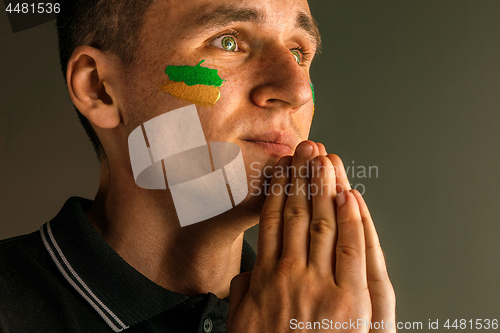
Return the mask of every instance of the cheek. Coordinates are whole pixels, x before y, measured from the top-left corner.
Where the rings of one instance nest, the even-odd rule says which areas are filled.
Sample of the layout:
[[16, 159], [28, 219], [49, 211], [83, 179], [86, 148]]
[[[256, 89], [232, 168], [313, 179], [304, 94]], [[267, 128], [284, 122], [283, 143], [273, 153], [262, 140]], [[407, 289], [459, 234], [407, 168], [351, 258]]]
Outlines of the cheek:
[[171, 96], [199, 106], [209, 107], [213, 107], [217, 103], [220, 98], [220, 88], [211, 86], [200, 85], [190, 86], [182, 82], [169, 81], [159, 89], [162, 91], [168, 92]]
[[202, 60], [195, 66], [189, 66], [185, 65], [177, 66], [171, 65], [167, 66], [165, 72], [168, 76], [168, 81], [159, 89], [168, 93], [174, 97], [199, 106], [212, 107], [217, 103], [220, 98], [222, 84], [224, 83], [224, 79], [221, 78], [217, 69], [201, 66], [206, 60]]
[[212, 131], [210, 136], [222, 138], [225, 134], [226, 139], [230, 139], [228, 136], [230, 132], [234, 133], [244, 129], [242, 127], [246, 126], [245, 119], [245, 110], [248, 110], [248, 87], [244, 87], [245, 80], [241, 79], [240, 75], [223, 75], [223, 70], [220, 75], [226, 80], [220, 88], [221, 94], [219, 101], [212, 107], [205, 107], [199, 108], [200, 119], [205, 129]]
[[313, 119], [313, 115], [312, 112], [303, 112], [303, 113], [299, 121], [300, 123], [301, 128], [301, 132], [303, 135], [303, 139], [306, 140], [308, 139]]

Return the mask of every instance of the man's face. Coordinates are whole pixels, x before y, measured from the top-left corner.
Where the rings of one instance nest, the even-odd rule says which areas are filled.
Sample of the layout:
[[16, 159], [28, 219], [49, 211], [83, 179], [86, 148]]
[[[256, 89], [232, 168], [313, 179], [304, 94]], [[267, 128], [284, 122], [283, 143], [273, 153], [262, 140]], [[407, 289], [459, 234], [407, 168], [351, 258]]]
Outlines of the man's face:
[[262, 176], [261, 170], [268, 165], [274, 165], [279, 157], [292, 154], [297, 144], [308, 137], [313, 111], [313, 102], [309, 74], [310, 64], [316, 50], [317, 37], [306, 0], [248, 0], [238, 1], [212, 0], [162, 0], [154, 3], [147, 12], [138, 50], [134, 62], [126, 74], [126, 87], [120, 97], [124, 123], [128, 133], [140, 124], [161, 114], [191, 104], [158, 89], [170, 80], [164, 70], [169, 66], [194, 66], [204, 60], [202, 66], [218, 70], [219, 76], [225, 80], [220, 90], [222, 95], [213, 107], [196, 106], [207, 142], [234, 142], [241, 148], [247, 171], [249, 182]]

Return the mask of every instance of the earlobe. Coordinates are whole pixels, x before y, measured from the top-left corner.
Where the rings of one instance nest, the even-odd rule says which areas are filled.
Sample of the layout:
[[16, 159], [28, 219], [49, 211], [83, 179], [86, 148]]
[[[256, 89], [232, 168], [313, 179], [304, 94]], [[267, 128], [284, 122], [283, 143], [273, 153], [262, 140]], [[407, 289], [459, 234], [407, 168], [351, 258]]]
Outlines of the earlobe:
[[74, 52], [68, 63], [66, 76], [69, 93], [73, 103], [82, 114], [94, 125], [100, 128], [113, 128], [119, 125], [121, 120], [119, 108], [115, 96], [111, 78], [115, 75], [115, 69], [111, 64], [110, 56], [101, 51], [89, 46], [79, 46]]

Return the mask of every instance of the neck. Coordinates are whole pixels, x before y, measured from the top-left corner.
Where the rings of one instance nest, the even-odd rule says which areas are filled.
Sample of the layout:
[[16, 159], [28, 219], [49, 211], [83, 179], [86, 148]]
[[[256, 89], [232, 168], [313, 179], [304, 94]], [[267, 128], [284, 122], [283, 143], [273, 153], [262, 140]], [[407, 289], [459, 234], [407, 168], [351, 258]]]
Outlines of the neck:
[[223, 299], [228, 296], [231, 279], [240, 272], [241, 253], [244, 231], [257, 223], [258, 215], [237, 213], [235, 209], [205, 221], [190, 226], [180, 227], [169, 191], [146, 190], [122, 181], [128, 177], [124, 175], [111, 176], [104, 164], [101, 168], [101, 182], [95, 201], [87, 213], [88, 218], [101, 235], [120, 256], [137, 270], [154, 282], [169, 290], [188, 295], [193, 295], [210, 292]]

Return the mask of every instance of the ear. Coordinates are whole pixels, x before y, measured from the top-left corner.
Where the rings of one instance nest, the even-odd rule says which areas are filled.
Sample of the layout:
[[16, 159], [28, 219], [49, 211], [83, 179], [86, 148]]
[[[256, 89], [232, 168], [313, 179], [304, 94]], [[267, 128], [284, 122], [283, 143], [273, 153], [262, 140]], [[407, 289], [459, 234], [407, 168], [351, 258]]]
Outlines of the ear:
[[74, 51], [68, 63], [66, 75], [69, 93], [74, 105], [94, 126], [101, 128], [114, 128], [120, 124], [121, 118], [115, 93], [118, 89], [112, 82], [117, 82], [116, 78], [120, 76], [118, 72], [120, 63], [117, 57], [111, 55], [89, 46], [79, 46]]

